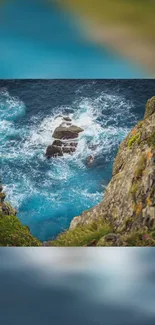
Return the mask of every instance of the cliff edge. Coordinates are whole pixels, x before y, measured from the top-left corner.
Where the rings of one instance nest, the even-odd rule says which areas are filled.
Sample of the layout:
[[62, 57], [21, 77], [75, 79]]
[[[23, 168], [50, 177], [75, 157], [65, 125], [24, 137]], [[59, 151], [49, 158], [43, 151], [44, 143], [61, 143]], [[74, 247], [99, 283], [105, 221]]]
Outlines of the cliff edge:
[[74, 246], [73, 234], [75, 233], [80, 236], [81, 230], [86, 231], [93, 224], [95, 228], [94, 233], [98, 227], [98, 222], [104, 222], [105, 225], [110, 227], [108, 232], [111, 235], [106, 235], [95, 240], [95, 232], [93, 242], [93, 230], [91, 235], [92, 241], [92, 246], [98, 245], [101, 246], [146, 246], [154, 246], [155, 232], [155, 96], [147, 101], [145, 111], [144, 119], [135, 126], [120, 145], [113, 166], [112, 178], [104, 194], [103, 200], [96, 206], [84, 212], [79, 216], [73, 218], [70, 225], [70, 229], [59, 236], [53, 243], [55, 245], [60, 244]]
[[39, 240], [32, 236], [28, 227], [29, 226], [22, 225], [20, 221], [16, 216], [17, 212], [16, 209], [13, 208], [10, 203], [6, 202], [5, 201], [6, 194], [3, 192], [3, 188], [1, 182], [0, 183], [0, 246], [41, 246], [41, 242]]

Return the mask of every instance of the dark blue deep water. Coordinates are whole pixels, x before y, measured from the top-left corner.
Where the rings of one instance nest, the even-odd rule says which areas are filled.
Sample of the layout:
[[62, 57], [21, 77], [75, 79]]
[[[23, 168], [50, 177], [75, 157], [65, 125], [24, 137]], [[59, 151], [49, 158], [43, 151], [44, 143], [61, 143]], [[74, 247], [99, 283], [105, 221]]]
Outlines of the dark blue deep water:
[[10, 1], [8, 0], [1, 4], [0, 11], [0, 78], [140, 78], [149, 77], [149, 73], [143, 71], [143, 67], [138, 66], [133, 63], [129, 62], [116, 54], [108, 50], [106, 46], [100, 47], [87, 40], [86, 33], [86, 26], [82, 26], [81, 21], [76, 17], [71, 16], [68, 12], [63, 11], [58, 8], [56, 0], [50, 0], [50, 5], [48, 0], [18, 0]]
[[[33, 235], [42, 240], [47, 240], [53, 238], [61, 231], [68, 227], [73, 217], [96, 204], [102, 199], [104, 190], [111, 177], [112, 166], [119, 144], [138, 120], [143, 117], [146, 100], [155, 94], [155, 82], [151, 80], [45, 80], [11, 80], [9, 81], [0, 81], [0, 160], [2, 179], [8, 200], [18, 209], [18, 215], [22, 223], [29, 226]], [[52, 132], [61, 122], [60, 114], [68, 115], [72, 117], [74, 124], [80, 126], [85, 130], [80, 135], [77, 150], [73, 156], [67, 155], [63, 157], [46, 160], [45, 153], [47, 146], [52, 143]], [[85, 162], [86, 158], [93, 154], [96, 158], [94, 165], [90, 168], [86, 167]]]

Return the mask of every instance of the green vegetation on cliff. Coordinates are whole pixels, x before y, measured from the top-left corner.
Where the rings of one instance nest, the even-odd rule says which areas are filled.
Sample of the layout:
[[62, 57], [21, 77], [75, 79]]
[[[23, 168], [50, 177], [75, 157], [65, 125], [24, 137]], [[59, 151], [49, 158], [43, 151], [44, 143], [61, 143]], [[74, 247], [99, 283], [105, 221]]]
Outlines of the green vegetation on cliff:
[[0, 246], [41, 246], [41, 242], [39, 240], [32, 236], [27, 226], [23, 226], [19, 220], [16, 216], [9, 215], [9, 216], [1, 214], [0, 215]]
[[100, 238], [104, 236], [112, 231], [112, 228], [103, 220], [99, 220], [96, 222], [92, 222], [91, 224], [82, 226], [82, 225], [77, 226], [76, 228], [72, 230], [68, 230], [59, 235], [56, 240], [49, 242], [49, 246], [96, 246]]
[[73, 229], [65, 231], [58, 236], [55, 240], [48, 242], [48, 246], [65, 247], [86, 247], [92, 246], [105, 247], [109, 247], [113, 246], [114, 247], [119, 246], [129, 247], [133, 246], [137, 247], [146, 246], [155, 246], [155, 229], [150, 230], [146, 227], [142, 227], [142, 229], [137, 231], [126, 232], [127, 224], [126, 219], [124, 223], [124, 229], [122, 225], [122, 231], [113, 231], [112, 226], [102, 220], [100, 220], [88, 225], [80, 226], [80, 225]]

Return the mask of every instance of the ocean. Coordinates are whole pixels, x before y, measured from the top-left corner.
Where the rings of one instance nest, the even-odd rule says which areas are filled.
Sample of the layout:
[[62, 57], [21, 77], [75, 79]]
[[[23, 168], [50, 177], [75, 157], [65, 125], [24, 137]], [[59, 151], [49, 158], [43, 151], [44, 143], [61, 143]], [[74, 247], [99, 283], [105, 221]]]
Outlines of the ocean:
[[[0, 80], [0, 164], [2, 180], [8, 201], [18, 210], [18, 216], [22, 223], [29, 226], [32, 234], [42, 241], [46, 241], [55, 237], [62, 231], [68, 228], [73, 217], [79, 215], [82, 211], [90, 208], [102, 200], [106, 186], [111, 178], [113, 162], [120, 143], [137, 121], [143, 118], [146, 100], [155, 94], [155, 81], [151, 80]], [[72, 155], [66, 155], [62, 157], [47, 159], [45, 155], [47, 146], [52, 143], [52, 132], [62, 121], [61, 115], [71, 117], [74, 124], [83, 128], [84, 132], [80, 134], [76, 152]], [[95, 156], [94, 164], [88, 168], [85, 163], [89, 155]]]

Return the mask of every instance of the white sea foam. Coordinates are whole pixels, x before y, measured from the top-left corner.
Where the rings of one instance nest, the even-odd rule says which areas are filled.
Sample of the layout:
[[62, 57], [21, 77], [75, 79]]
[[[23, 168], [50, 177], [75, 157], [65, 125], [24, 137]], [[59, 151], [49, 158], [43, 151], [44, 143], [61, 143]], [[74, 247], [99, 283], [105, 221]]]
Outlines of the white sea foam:
[[[68, 211], [68, 205], [81, 208], [83, 202], [86, 209], [100, 201], [103, 195], [101, 191], [105, 189], [105, 185], [98, 184], [96, 179], [90, 176], [86, 166], [85, 162], [88, 156], [92, 155], [99, 159], [104, 157], [104, 163], [111, 162], [112, 156], [112, 152], [117, 147], [119, 143], [128, 132], [128, 128], [125, 124], [120, 126], [118, 121], [120, 117], [120, 110], [123, 115], [128, 109], [128, 120], [132, 114], [130, 111], [131, 104], [127, 102], [125, 107], [125, 99], [118, 96], [113, 96], [102, 93], [93, 99], [81, 97], [78, 101], [73, 102], [71, 106], [59, 106], [51, 109], [51, 115], [42, 119], [40, 115], [31, 118], [30, 122], [26, 127], [22, 125], [15, 129], [14, 117], [10, 120], [4, 119], [4, 114], [1, 120], [2, 125], [1, 132], [3, 133], [1, 149], [1, 155], [3, 175], [7, 175], [7, 191], [8, 198], [13, 205], [18, 209], [22, 206], [26, 206], [28, 201], [32, 211], [28, 214], [34, 218], [33, 204], [37, 205], [37, 218], [43, 222], [44, 218], [44, 213], [40, 210], [44, 202], [49, 208], [49, 214], [53, 213], [51, 209], [60, 210], [60, 216], [62, 212], [62, 206]], [[77, 149], [73, 155], [66, 154], [62, 157], [54, 158], [48, 161], [45, 156], [47, 146], [53, 142], [52, 134], [56, 128], [63, 122], [63, 115], [67, 115], [72, 119], [72, 123], [83, 128], [85, 130], [79, 134]], [[16, 98], [14, 100], [16, 104], [12, 104], [12, 99], [8, 100], [9, 94], [5, 93], [5, 104], [7, 99], [6, 112], [14, 108], [16, 112], [16, 117], [20, 116], [25, 105]], [[9, 132], [16, 136], [20, 137], [18, 141], [9, 139]], [[111, 116], [111, 108], [114, 112]]]

